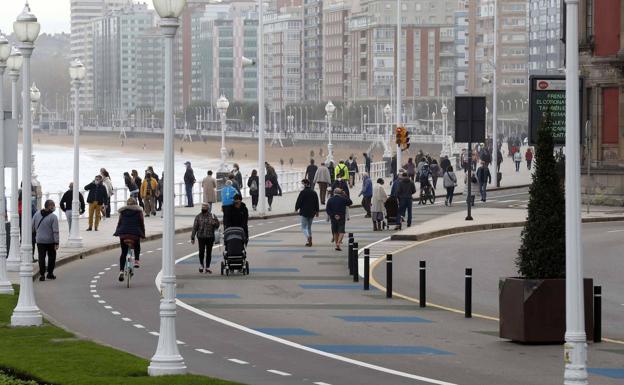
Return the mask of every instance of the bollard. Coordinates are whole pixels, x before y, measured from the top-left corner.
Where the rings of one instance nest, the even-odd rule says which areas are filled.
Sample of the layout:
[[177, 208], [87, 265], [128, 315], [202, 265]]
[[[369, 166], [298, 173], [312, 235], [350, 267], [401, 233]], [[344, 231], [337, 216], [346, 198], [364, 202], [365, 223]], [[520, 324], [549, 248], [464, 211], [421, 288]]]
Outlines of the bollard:
[[593, 313], [594, 319], [594, 334], [593, 341], [597, 343], [602, 342], [602, 338], [601, 333], [602, 330], [601, 325], [602, 318], [601, 311], [602, 306], [601, 299], [601, 286], [594, 286], [594, 315]]
[[422, 308], [426, 307], [426, 261], [420, 261], [419, 264], [419, 278], [420, 276], [419, 283], [420, 283], [419, 298], [420, 307]]
[[349, 239], [348, 250], [348, 265], [349, 275], [352, 275], [353, 273], [353, 244], [354, 246], [353, 238], [351, 238]]
[[358, 246], [359, 246], [357, 242], [354, 242], [353, 247], [353, 260], [352, 258], [353, 264], [353, 282], [359, 282], [359, 251]]
[[386, 288], [386, 297], [388, 298], [392, 298], [392, 290], [393, 292], [392, 283], [392, 254], [387, 254], [386, 257]]
[[366, 290], [370, 290], [370, 259], [370, 249], [366, 248], [365, 250], [364, 248], [364, 280], [363, 289]]
[[465, 271], [465, 318], [472, 318], [472, 268], [466, 268]]

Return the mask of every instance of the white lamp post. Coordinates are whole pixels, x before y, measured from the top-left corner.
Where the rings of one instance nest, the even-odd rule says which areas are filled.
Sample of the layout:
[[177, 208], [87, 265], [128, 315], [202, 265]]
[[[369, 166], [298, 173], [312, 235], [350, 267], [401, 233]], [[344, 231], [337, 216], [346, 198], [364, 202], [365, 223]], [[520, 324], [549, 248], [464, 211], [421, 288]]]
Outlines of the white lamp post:
[[229, 170], [226, 164], [227, 150], [225, 146], [225, 139], [226, 123], [227, 111], [229, 106], [229, 102], [227, 98], [222, 94], [217, 101], [217, 109], [220, 113], [221, 129], [221, 147], [220, 152], [221, 158], [221, 162], [219, 170], [221, 172], [225, 172]]
[[[264, 0], [258, 0], [258, 11], [257, 62], [258, 70], [257, 74], [258, 100], [258, 174], [260, 187], [264, 184], [266, 172], [265, 161], [265, 138], [264, 140], [266, 119], [265, 115], [264, 84], [264, 46], [263, 42], [264, 34]], [[266, 206], [265, 197], [266, 192], [264, 188], [259, 188], [258, 200], [259, 206], [258, 208], [260, 215], [264, 215]]]
[[73, 180], [72, 200], [71, 221], [71, 225], [68, 243], [69, 247], [79, 248], [83, 247], [83, 241], [80, 235], [79, 224], [80, 209], [79, 194], [79, 143], [80, 127], [79, 104], [79, 92], [80, 86], [86, 75], [86, 69], [80, 60], [76, 60], [71, 63], [69, 70], [70, 77], [74, 88], [75, 99], [74, 120], [74, 128], [73, 132], [74, 140]]
[[494, 0], [494, 41], [493, 64], [492, 89], [493, 94], [492, 107], [492, 147], [491, 158], [492, 162], [490, 168], [491, 175], [495, 181], [495, 185], [499, 186], [498, 179], [498, 149], [497, 126], [498, 112], [497, 77], [498, 67], [497, 69], [498, 46], [498, 1]]
[[330, 99], [325, 107], [325, 110], [327, 115], [328, 127], [328, 142], [327, 149], [328, 147], [327, 164], [334, 162], [333, 154], [332, 133], [332, 118], [336, 108]]
[[436, 114], [434, 110], [432, 113], [432, 126], [433, 132], [432, 130], [433, 135], [436, 135], [436, 133], [435, 118]]
[[[402, 126], [401, 118], [402, 114], [402, 82], [401, 78], [402, 74], [402, 47], [401, 43], [402, 37], [402, 23], [401, 0], [397, 0], [396, 5], [397, 20], [396, 43], [396, 60], [395, 64], [396, 80], [396, 85], [395, 89], [396, 93], [396, 126], [397, 128]], [[400, 145], [396, 144], [396, 154], [397, 160], [396, 165], [397, 169], [396, 171], [397, 175], [402, 166], [402, 152]]]
[[[20, 233], [18, 208], [18, 168], [14, 166], [11, 170], [11, 209], [10, 245], [7, 263], [8, 271], [19, 272], [20, 264]], [[18, 120], [18, 105], [17, 86], [23, 61], [22, 53], [14, 48], [7, 62], [7, 66], [12, 83], [12, 119]]]
[[[4, 196], [5, 198], [5, 170], [4, 159], [0, 159], [0, 191], [3, 195], [0, 198], [0, 294], [13, 294], [13, 289], [11, 283], [8, 278], [7, 271], [7, 263], [6, 226], [5, 228], [6, 219], [5, 214], [6, 210]], [[8, 41], [4, 35], [0, 34], [0, 112], [4, 113], [3, 109], [4, 103], [4, 91], [3, 93], [4, 74], [7, 67], [7, 61], [11, 53], [11, 47]], [[4, 148], [4, 116], [0, 116], [0, 148]], [[0, 155], [1, 157], [3, 152]]]
[[[177, 346], [175, 321], [176, 315], [176, 280], [174, 258], [174, 242], [175, 230], [174, 199], [165, 199], [163, 203], [163, 211], [164, 223], [161, 280], [160, 321], [160, 330], [157, 348], [148, 368], [149, 376], [173, 375], [185, 373], [187, 368]], [[165, 99], [164, 130], [164, 152], [165, 156], [164, 169], [165, 179], [163, 193], [165, 197], [174, 197], [174, 137], [175, 133], [173, 127], [173, 40], [179, 25], [179, 18], [186, 4], [186, 0], [153, 0], [153, 4], [156, 11], [160, 15], [159, 27], [165, 39]]]
[[578, 116], [579, 96], [579, 62], [578, 39], [578, 0], [566, 0], [566, 94], [566, 160], [565, 164], [566, 226], [566, 325], [564, 352], [564, 360], [565, 364], [564, 379], [564, 385], [588, 385], [587, 364], [587, 349], [585, 329], [583, 287], [583, 260], [581, 238], [580, 150], [580, 129]]
[[450, 153], [448, 137], [448, 122], [447, 118], [448, 114], [448, 110], [447, 105], [443, 104], [440, 111], [442, 115], [443, 142], [442, 152], [441, 155], [444, 156], [450, 156]]
[[32, 234], [31, 230], [32, 220], [30, 213], [31, 197], [31, 180], [32, 174], [31, 165], [32, 143], [31, 96], [28, 92], [30, 83], [30, 60], [34, 47], [34, 43], [39, 34], [40, 26], [35, 15], [31, 11], [27, 2], [22, 12], [13, 25], [16, 37], [19, 42], [19, 48], [24, 58], [22, 72], [22, 78], [23, 90], [22, 94], [23, 136], [22, 165], [22, 191], [23, 201], [22, 232], [20, 276], [20, 290], [18, 302], [11, 317], [11, 326], [38, 326], [42, 324], [42, 315], [35, 301], [32, 279], [33, 267], [31, 262], [32, 254]]
[[392, 108], [388, 103], [384, 108], [384, 112], [386, 120], [386, 144], [383, 156], [386, 160], [392, 158], [391, 136], [391, 132], [390, 127], [392, 115]]

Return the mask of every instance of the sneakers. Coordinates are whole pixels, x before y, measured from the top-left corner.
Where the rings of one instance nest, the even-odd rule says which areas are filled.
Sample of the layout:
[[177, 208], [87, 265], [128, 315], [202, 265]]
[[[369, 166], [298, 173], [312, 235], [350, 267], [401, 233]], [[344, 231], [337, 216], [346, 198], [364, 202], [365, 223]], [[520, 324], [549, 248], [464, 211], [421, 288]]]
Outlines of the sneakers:
[[39, 281], [45, 281], [45, 277], [46, 276], [42, 275], [39, 277]]
[[56, 276], [52, 274], [47, 274], [46, 277], [48, 279], [55, 280], [56, 278]]
[[272, 209], [270, 205], [268, 208], [268, 211], [271, 211]]
[[312, 237], [308, 237], [307, 239], [307, 243], [304, 245], [307, 247], [312, 247]]
[[139, 267], [140, 269], [140, 264], [139, 260], [135, 260], [134, 263], [134, 268], [138, 269]]
[[92, 231], [92, 228], [90, 227], [85, 230], [87, 231]]
[[118, 280], [121, 282], [125, 281], [124, 280], [124, 272], [122, 271], [119, 272]]
[[199, 269], [199, 273], [203, 273], [204, 272], [204, 268], [202, 265]]
[[206, 273], [211, 274], [212, 274], [212, 271], [209, 269], [205, 269]]

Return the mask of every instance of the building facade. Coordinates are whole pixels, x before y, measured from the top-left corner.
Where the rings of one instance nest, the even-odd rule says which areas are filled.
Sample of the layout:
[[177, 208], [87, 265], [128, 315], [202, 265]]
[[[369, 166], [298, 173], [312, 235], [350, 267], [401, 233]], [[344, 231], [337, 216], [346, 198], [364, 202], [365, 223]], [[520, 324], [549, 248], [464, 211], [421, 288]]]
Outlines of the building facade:
[[562, 0], [539, 0], [530, 2], [529, 7], [529, 57], [528, 70], [530, 75], [538, 74], [541, 75], [558, 75], [562, 73], [558, 70], [564, 66], [564, 59], [565, 47], [562, 41]]
[[322, 27], [323, 34], [322, 61], [322, 76], [323, 81], [322, 88], [322, 100], [345, 101], [349, 96], [350, 85], [348, 82], [351, 65], [351, 52], [349, 44], [348, 24], [351, 11], [351, 6], [350, 2], [330, 2], [323, 8]]
[[325, 43], [323, 39], [323, 13], [324, 1], [318, 0], [303, 0], [303, 37], [302, 41], [303, 47], [302, 76], [303, 94], [305, 100], [311, 100], [319, 102], [322, 100], [323, 83], [325, 80], [322, 75], [323, 69], [323, 48]]

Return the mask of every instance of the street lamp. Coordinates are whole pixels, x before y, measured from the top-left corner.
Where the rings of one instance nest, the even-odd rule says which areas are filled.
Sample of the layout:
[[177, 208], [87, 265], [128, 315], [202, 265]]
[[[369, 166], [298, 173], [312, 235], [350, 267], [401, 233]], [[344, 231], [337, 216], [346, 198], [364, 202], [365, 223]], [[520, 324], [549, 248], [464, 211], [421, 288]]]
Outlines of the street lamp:
[[384, 108], [384, 112], [386, 120], [386, 144], [383, 156], [385, 160], [386, 159], [392, 159], [391, 137], [391, 133], [390, 126], [392, 115], [392, 108], [388, 103]]
[[75, 59], [71, 64], [69, 68], [69, 73], [74, 89], [75, 100], [74, 119], [74, 133], [73, 131], [74, 141], [73, 182], [71, 220], [70, 232], [68, 242], [68, 247], [83, 248], [83, 241], [80, 235], [79, 224], [80, 209], [79, 194], [79, 136], [80, 128], [79, 105], [79, 94], [80, 86], [86, 75], [86, 69], [80, 60]]
[[328, 142], [327, 149], [328, 147], [327, 164], [334, 162], [333, 154], [332, 133], [332, 118], [336, 108], [330, 99], [324, 108], [327, 114], [328, 128]]
[[177, 346], [175, 321], [176, 313], [176, 282], [174, 258], [174, 244], [175, 229], [174, 200], [169, 198], [174, 196], [174, 137], [175, 133], [173, 127], [173, 40], [179, 25], [179, 18], [186, 4], [186, 0], [153, 0], [154, 8], [160, 17], [159, 26], [165, 41], [165, 77], [164, 152], [165, 156], [164, 167], [165, 178], [163, 196], [167, 197], [163, 203], [163, 214], [164, 220], [162, 257], [160, 315], [160, 330], [157, 348], [148, 368], [148, 375], [153, 376], [184, 374], [187, 368]]
[[220, 151], [221, 157], [220, 172], [226, 172], [227, 170], [226, 160], [227, 154], [227, 150], [225, 146], [225, 138], [226, 124], [227, 110], [229, 106], [229, 102], [227, 98], [222, 94], [217, 101], [217, 109], [220, 113], [221, 129], [221, 147]]
[[[11, 217], [10, 240], [10, 245], [7, 263], [7, 267], [9, 271], [16, 272], [20, 270], [20, 237], [19, 216], [17, 208], [18, 206], [18, 167], [11, 167]], [[18, 104], [17, 83], [19, 79], [21, 69], [23, 62], [23, 58], [21, 52], [14, 48], [7, 62], [7, 67], [12, 84], [12, 119], [18, 120]]]
[[[447, 118], [448, 114], [448, 110], [447, 105], [443, 104], [440, 111], [442, 115], [443, 142], [442, 156], [450, 156], [450, 152], [448, 140], [448, 122]], [[445, 171], [447, 170], [442, 170]]]
[[30, 111], [31, 107], [31, 96], [28, 92], [30, 84], [30, 60], [34, 47], [34, 43], [39, 34], [40, 26], [35, 15], [31, 13], [30, 8], [27, 1], [24, 8], [13, 25], [15, 36], [19, 42], [18, 46], [23, 56], [22, 81], [23, 140], [22, 163], [22, 188], [23, 204], [21, 248], [21, 263], [19, 272], [20, 278], [20, 290], [18, 302], [11, 317], [11, 326], [38, 326], [42, 324], [42, 315], [35, 301], [32, 279], [33, 269], [31, 261], [32, 255], [32, 219], [30, 214], [31, 194], [31, 182], [32, 172], [31, 168], [32, 156], [32, 124]]
[[[5, 212], [6, 212], [5, 201], [2, 196], [0, 200], [0, 288], [0, 294], [13, 294], [13, 289], [7, 275], [7, 262], [6, 258], [7, 254], [6, 235], [5, 225], [6, 221]], [[4, 81], [4, 74], [7, 67], [7, 61], [11, 54], [11, 47], [8, 41], [4, 35], [0, 34], [0, 107], [4, 106], [4, 89], [3, 85]], [[5, 177], [4, 173], [5, 169], [5, 160], [0, 158], [0, 190], [4, 195], [5, 185]], [[4, 148], [4, 116], [0, 116], [0, 148]], [[3, 114], [3, 108], [0, 109]], [[15, 211], [15, 207], [11, 208]]]

